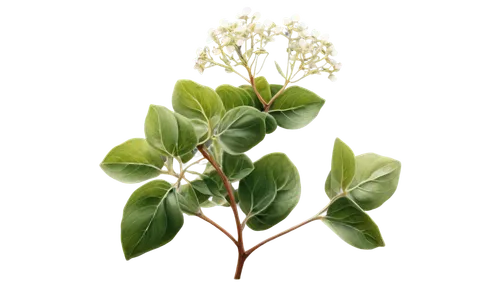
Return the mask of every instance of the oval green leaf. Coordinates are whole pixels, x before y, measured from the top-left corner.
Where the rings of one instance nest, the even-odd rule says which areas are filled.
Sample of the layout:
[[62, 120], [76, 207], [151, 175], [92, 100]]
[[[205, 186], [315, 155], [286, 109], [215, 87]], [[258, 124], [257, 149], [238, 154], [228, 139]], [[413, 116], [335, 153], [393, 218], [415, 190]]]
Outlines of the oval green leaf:
[[[293, 86], [288, 88], [275, 100], [270, 109], [269, 113], [274, 116], [279, 126], [286, 129], [299, 129], [309, 124], [317, 115], [324, 104], [325, 100], [308, 90], [297, 86]], [[274, 89], [279, 88], [276, 85]]]
[[356, 156], [356, 169], [355, 174], [348, 191], [348, 196], [354, 200], [359, 206], [365, 210], [371, 210], [379, 207], [393, 195], [397, 187], [402, 164], [399, 161], [386, 157], [371, 153]]
[[179, 203], [183, 212], [188, 215], [195, 216], [198, 211], [205, 209], [210, 209], [228, 203], [224, 197], [201, 193], [199, 186], [206, 183], [198, 179], [181, 185], [181, 189], [179, 199]]
[[331, 199], [338, 194], [342, 192], [346, 192], [354, 176], [355, 170], [355, 159], [353, 151], [342, 141], [338, 137], [335, 141], [334, 146], [331, 164], [331, 171], [326, 183], [325, 190], [327, 195]]
[[222, 169], [223, 171], [230, 181], [234, 181], [241, 180], [253, 171], [254, 167], [253, 163], [249, 157], [244, 154], [233, 155], [228, 153], [224, 152], [222, 158]]
[[378, 227], [366, 213], [355, 203], [347, 197], [340, 197], [332, 203], [328, 209], [326, 216], [322, 218], [322, 221], [338, 235], [342, 239], [349, 244], [360, 249], [371, 249], [385, 245]]
[[128, 183], [138, 183], [158, 176], [159, 175], [164, 163], [160, 153], [154, 149], [147, 143], [145, 139], [135, 138], [136, 139], [131, 139], [113, 148], [106, 156], [100, 165], [100, 166], [105, 173], [111, 177], [121, 182]]
[[172, 98], [173, 109], [177, 112], [185, 116], [190, 119], [199, 119], [208, 123], [211, 129], [215, 127], [225, 113], [224, 107], [222, 101], [214, 90], [206, 86], [201, 85], [190, 80], [178, 80], [175, 86]]
[[124, 209], [121, 225], [121, 240], [124, 253], [127, 260], [141, 255], [147, 252], [162, 246], [172, 240], [181, 228], [183, 224], [183, 215], [179, 206], [176, 192], [168, 182], [161, 180], [156, 180], [148, 183], [137, 189], [130, 197]]
[[257, 90], [263, 99], [267, 102], [268, 102], [271, 100], [272, 96], [270, 86], [267, 80], [262, 76], [261, 76], [254, 79], [255, 86]]
[[183, 154], [179, 157], [181, 157], [181, 161], [183, 164], [187, 163], [193, 159], [194, 157], [195, 152], [193, 151], [189, 152], [185, 153], [187, 154]]
[[173, 112], [162, 106], [155, 105], [151, 105], [146, 118], [145, 127], [145, 133], [147, 142], [153, 147], [162, 153], [173, 157], [180, 156], [192, 151], [196, 147], [198, 140], [193, 126], [188, 119], [181, 115]]
[[209, 138], [211, 134], [211, 131], [208, 126], [207, 122], [197, 119], [195, 119], [190, 120], [190, 121], [193, 126], [196, 135], [198, 139], [198, 145], [205, 143]]
[[238, 188], [241, 209], [247, 216], [247, 225], [254, 230], [265, 230], [275, 225], [287, 217], [299, 201], [301, 189], [299, 173], [294, 165], [284, 153], [273, 153], [263, 157], [254, 163], [254, 169], [248, 176], [241, 180]]
[[239, 106], [248, 106], [257, 107], [254, 101], [254, 97], [249, 93], [244, 88], [236, 87], [226, 84], [216, 87], [216, 92], [221, 99], [226, 111], [230, 111], [229, 110]]
[[221, 147], [227, 152], [233, 154], [238, 154], [246, 152], [255, 146], [264, 139], [266, 133], [265, 118], [265, 114], [252, 107], [246, 106], [239, 106], [227, 112], [217, 128], [216, 135], [219, 139]]
[[264, 109], [262, 104], [258, 98], [252, 86], [250, 85], [241, 85], [238, 87], [246, 91], [251, 97], [254, 103], [254, 107], [260, 110]]
[[265, 118], [266, 130], [266, 134], [270, 134], [274, 132], [277, 128], [277, 123], [275, 119], [272, 115], [268, 114], [267, 113]]

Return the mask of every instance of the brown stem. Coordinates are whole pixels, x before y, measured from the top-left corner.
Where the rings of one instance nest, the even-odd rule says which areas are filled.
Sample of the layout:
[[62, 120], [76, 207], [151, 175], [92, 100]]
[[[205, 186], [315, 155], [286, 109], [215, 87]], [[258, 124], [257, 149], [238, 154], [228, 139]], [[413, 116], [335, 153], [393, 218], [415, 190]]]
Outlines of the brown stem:
[[209, 218], [204, 215], [203, 213], [200, 213], [196, 215], [214, 226], [222, 232], [232, 240], [237, 247], [238, 247], [238, 243], [232, 235], [219, 225]]
[[[237, 271], [235, 275], [235, 279], [239, 279], [239, 275], [241, 275], [241, 270], [238, 267], [242, 268], [243, 266], [244, 260], [246, 257], [243, 241], [242, 227], [241, 226], [238, 212], [236, 203], [232, 189], [232, 186], [229, 180], [213, 157], [208, 153], [204, 146], [200, 145], [197, 147], [201, 154], [210, 162], [217, 172], [221, 178], [226, 189], [229, 197], [231, 207], [234, 215], [237, 228], [238, 236], [237, 244], [239, 257]], [[240, 270], [238, 275], [238, 268]], [[243, 260], [243, 262], [240, 261]]]
[[245, 258], [249, 256], [250, 254], [263, 245], [275, 239], [292, 231], [315, 220], [321, 219], [321, 217], [320, 216], [316, 216], [288, 229], [282, 232], [267, 239], [256, 245], [252, 248], [245, 252], [246, 256]]
[[262, 97], [258, 91], [255, 84], [255, 80], [252, 74], [250, 69], [247, 66], [248, 75], [249, 73], [250, 83], [251, 85], [260, 102], [261, 102], [264, 108], [267, 108], [268, 104], [267, 103]]
[[269, 102], [265, 107], [264, 111], [267, 112], [268, 112], [271, 106], [276, 99], [282, 94], [289, 82], [290, 81], [286, 80], [285, 83], [279, 91], [273, 96]]
[[241, 274], [243, 269], [243, 266], [245, 261], [248, 256], [244, 253], [240, 253], [238, 256], [237, 268], [236, 269], [234, 279], [239, 279], [241, 278]]

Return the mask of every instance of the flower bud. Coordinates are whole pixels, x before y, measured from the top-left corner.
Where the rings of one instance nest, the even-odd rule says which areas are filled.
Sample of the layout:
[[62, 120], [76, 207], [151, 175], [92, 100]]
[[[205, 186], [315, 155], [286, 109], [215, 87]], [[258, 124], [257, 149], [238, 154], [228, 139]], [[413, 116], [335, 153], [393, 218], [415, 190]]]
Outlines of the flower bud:
[[230, 55], [231, 54], [235, 51], [235, 47], [231, 45], [229, 45], [225, 47], [226, 52]]
[[335, 70], [340, 70], [342, 66], [342, 64], [340, 63], [336, 63], [334, 66]]
[[303, 49], [305, 49], [307, 45], [307, 43], [305, 39], [301, 38], [299, 41], [299, 46]]

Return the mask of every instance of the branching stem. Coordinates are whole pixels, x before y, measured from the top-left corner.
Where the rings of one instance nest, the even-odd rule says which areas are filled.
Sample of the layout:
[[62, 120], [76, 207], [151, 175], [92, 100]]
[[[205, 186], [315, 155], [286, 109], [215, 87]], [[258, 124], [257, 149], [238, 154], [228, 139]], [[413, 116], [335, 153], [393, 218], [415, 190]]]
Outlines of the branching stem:
[[290, 81], [287, 79], [281, 89], [273, 96], [269, 102], [265, 107], [264, 111], [267, 112], [268, 112], [270, 108], [274, 102], [283, 92], [286, 88], [288, 84]]
[[231, 184], [229, 180], [213, 157], [208, 153], [204, 145], [199, 145], [197, 148], [204, 157], [210, 162], [217, 172], [221, 178], [226, 189], [229, 197], [231, 208], [233, 212], [237, 228], [238, 236], [237, 244], [238, 250], [238, 261], [237, 268], [234, 279], [240, 279], [242, 267], [245, 259], [245, 251], [243, 242], [242, 229], [240, 222], [237, 206], [234, 196]]

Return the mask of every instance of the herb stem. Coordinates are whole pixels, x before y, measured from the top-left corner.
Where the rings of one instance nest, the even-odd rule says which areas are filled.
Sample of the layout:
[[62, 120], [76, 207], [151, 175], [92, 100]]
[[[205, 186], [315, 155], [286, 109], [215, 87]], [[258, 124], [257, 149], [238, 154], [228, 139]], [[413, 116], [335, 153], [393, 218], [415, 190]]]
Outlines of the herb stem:
[[205, 216], [201, 211], [197, 216], [202, 219], [206, 221], [218, 229], [222, 232], [229, 238], [233, 241], [236, 246], [238, 247], [238, 243], [234, 237], [227, 231], [222, 227], [209, 218]]
[[250, 69], [248, 68], [247, 68], [250, 78], [250, 83], [253, 89], [259, 100], [265, 108], [266, 108], [268, 104], [267, 103], [262, 97], [256, 87], [254, 78], [252, 74]]
[[243, 236], [243, 230], [241, 227], [240, 216], [238, 210], [238, 206], [234, 198], [233, 189], [232, 189], [228, 179], [220, 167], [211, 155], [207, 151], [204, 145], [198, 145], [198, 149], [202, 155], [206, 158], [215, 169], [221, 178], [225, 188], [227, 189], [227, 193], [229, 197], [229, 201], [233, 215], [234, 226], [234, 231], [236, 239], [236, 243], [235, 247], [236, 253], [236, 263], [234, 275], [234, 279], [238, 280], [240, 279], [244, 264], [247, 257], [245, 253], [245, 244]]
[[287, 79], [281, 89], [274, 95], [266, 106], [264, 111], [267, 112], [268, 112], [270, 108], [273, 103], [283, 92], [290, 81]]
[[289, 226], [280, 230], [280, 231], [276, 232], [256, 243], [246, 250], [245, 254], [247, 257], [251, 255], [256, 252], [260, 248], [268, 243], [302, 228], [311, 223], [318, 221], [322, 218], [321, 214], [325, 212], [331, 204], [341, 197], [346, 196], [343, 192], [334, 197], [325, 205], [321, 208], [313, 215], [301, 221], [293, 226]]

